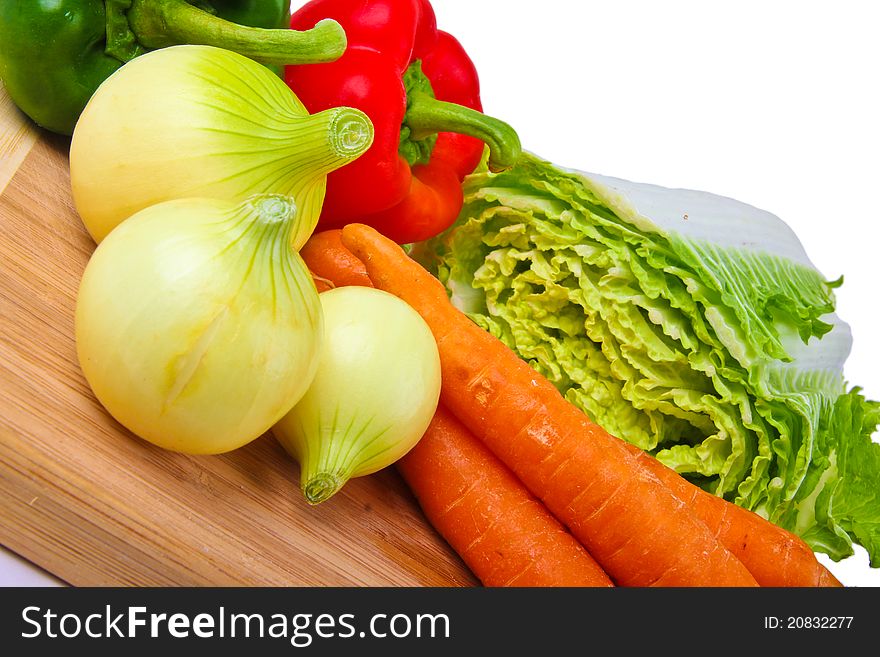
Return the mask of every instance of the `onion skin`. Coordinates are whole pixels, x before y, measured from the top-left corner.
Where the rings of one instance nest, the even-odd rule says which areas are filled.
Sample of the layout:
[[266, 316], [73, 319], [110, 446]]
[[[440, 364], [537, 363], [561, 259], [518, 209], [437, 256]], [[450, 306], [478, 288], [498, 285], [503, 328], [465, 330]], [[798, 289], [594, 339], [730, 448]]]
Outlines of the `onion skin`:
[[78, 294], [75, 320], [77, 353], [85, 377], [101, 404], [127, 429], [162, 448], [193, 454], [216, 454], [236, 449], [262, 435], [303, 395], [316, 371], [322, 333], [322, 314], [317, 292], [299, 255], [289, 248], [289, 236], [296, 224], [296, 207], [288, 197], [260, 196], [239, 204], [209, 199], [185, 199], [152, 206], [126, 221], [98, 246], [85, 271]]
[[373, 143], [373, 125], [364, 113], [352, 108], [338, 107], [311, 115], [284, 82], [260, 64], [233, 52], [207, 46], [183, 45], [156, 50], [132, 60], [104, 81], [86, 106], [74, 130], [70, 151], [71, 182], [75, 206], [92, 238], [99, 243], [117, 225], [140, 210], [167, 200], [195, 197], [241, 199], [256, 194], [271, 193], [294, 197], [302, 215], [298, 229], [290, 238], [297, 251], [315, 229], [325, 195], [327, 174], [359, 157]]
[[299, 462], [301, 487], [308, 503], [317, 504], [333, 496], [349, 478], [368, 475], [392, 464], [414, 447], [427, 428], [437, 407], [440, 391], [440, 362], [436, 343], [424, 320], [408, 305], [393, 295], [371, 288], [351, 286], [338, 288], [321, 293], [320, 298], [325, 318], [325, 332], [317, 373], [309, 389], [299, 402], [273, 429], [273, 433], [285, 449]]

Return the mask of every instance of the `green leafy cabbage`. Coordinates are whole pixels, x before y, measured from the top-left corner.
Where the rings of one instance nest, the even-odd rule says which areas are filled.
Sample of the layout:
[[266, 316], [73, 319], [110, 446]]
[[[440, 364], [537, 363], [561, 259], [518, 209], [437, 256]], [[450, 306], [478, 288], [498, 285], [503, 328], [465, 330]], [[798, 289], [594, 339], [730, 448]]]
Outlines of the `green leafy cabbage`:
[[851, 555], [854, 541], [866, 547], [873, 566], [880, 565], [880, 447], [871, 437], [880, 417], [880, 405], [847, 388], [841, 370], [851, 348], [850, 328], [834, 314], [836, 282], [828, 282], [810, 262], [795, 234], [778, 217], [730, 199], [691, 190], [675, 190], [565, 170], [527, 154], [515, 168], [499, 174], [477, 173], [465, 182], [465, 204], [458, 223], [443, 235], [415, 247], [413, 254], [444, 282], [454, 303], [515, 351], [606, 430], [642, 448], [701, 487], [756, 512], [803, 537], [814, 548], [838, 559]]

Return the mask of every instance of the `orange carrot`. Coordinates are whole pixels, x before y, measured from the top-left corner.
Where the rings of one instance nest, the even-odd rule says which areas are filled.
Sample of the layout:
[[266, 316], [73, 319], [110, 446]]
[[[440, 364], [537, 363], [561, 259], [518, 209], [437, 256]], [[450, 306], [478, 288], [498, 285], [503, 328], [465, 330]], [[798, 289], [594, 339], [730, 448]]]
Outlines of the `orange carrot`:
[[[441, 406], [423, 438], [397, 465], [430, 522], [457, 552], [485, 586], [614, 586], [609, 577], [586, 551], [502, 463], [493, 455], [450, 413]], [[362, 262], [342, 245], [340, 229], [314, 234], [301, 252], [320, 290], [350, 284], [372, 286]]]
[[704, 523], [655, 476], [641, 466], [620, 440], [609, 435], [563, 398], [554, 387], [493, 336], [474, 324], [451, 304], [442, 285], [403, 252], [399, 246], [365, 225], [353, 224], [343, 228], [342, 243], [363, 262], [374, 285], [405, 300], [423, 316], [435, 336], [441, 356], [442, 380], [441, 401], [516, 475], [579, 540], [617, 584], [632, 586], [753, 586], [757, 584], [744, 565], [719, 542]]
[[455, 550], [485, 586], [578, 586], [614, 586], [608, 576], [588, 553], [502, 463], [449, 412], [441, 405], [424, 435], [413, 449], [397, 463], [398, 469], [418, 500], [428, 520]]
[[340, 229], [315, 232], [299, 252], [311, 272], [317, 288], [319, 292], [338, 287], [350, 285], [356, 286], [373, 287], [363, 263], [342, 245]]
[[817, 559], [811, 548], [799, 537], [752, 512], [709, 493], [690, 483], [677, 473], [634, 445], [627, 444], [628, 449], [680, 499], [689, 505], [735, 556], [740, 559], [761, 586], [774, 587], [838, 587], [843, 586]]
[[[732, 504], [695, 486], [676, 473], [634, 446], [627, 444], [628, 449], [668, 487], [674, 495], [692, 507], [698, 516], [733, 554], [740, 559], [760, 585], [772, 587], [823, 586], [839, 587], [843, 585], [816, 559], [815, 554], [802, 539], [752, 512]], [[322, 243], [327, 249], [336, 251], [332, 258], [332, 267], [325, 267], [321, 274], [330, 280], [345, 280], [353, 271], [366, 278], [365, 266], [341, 243], [341, 231], [332, 231], [333, 241], [322, 238]]]

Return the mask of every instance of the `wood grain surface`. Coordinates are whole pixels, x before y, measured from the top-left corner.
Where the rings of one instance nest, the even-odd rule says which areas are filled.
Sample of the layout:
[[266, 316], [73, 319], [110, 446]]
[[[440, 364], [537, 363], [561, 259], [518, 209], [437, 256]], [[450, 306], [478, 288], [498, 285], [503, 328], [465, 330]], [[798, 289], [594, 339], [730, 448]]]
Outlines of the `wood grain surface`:
[[307, 505], [298, 489], [298, 467], [268, 435], [229, 455], [193, 458], [161, 450], [131, 435], [103, 410], [90, 392], [76, 361], [73, 328], [75, 297], [80, 277], [94, 247], [75, 212], [70, 195], [67, 153], [70, 140], [41, 132], [23, 119], [0, 87], [0, 493], [0, 543], [75, 586], [133, 585], [406, 586], [475, 585], [477, 581], [441, 538], [430, 528], [401, 479], [392, 469], [349, 482], [339, 495], [315, 508]]
[[24, 160], [38, 138], [38, 129], [19, 112], [9, 97], [0, 80], [0, 194], [2, 192]]

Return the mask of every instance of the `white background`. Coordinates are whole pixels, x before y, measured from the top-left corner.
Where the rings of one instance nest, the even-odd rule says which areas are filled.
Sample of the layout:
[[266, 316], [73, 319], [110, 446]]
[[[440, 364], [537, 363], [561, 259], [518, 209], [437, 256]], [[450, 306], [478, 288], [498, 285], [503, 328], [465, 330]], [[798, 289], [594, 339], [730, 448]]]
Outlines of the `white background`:
[[[852, 325], [855, 344], [845, 373], [849, 381], [862, 386], [869, 398], [880, 399], [880, 313], [876, 302], [880, 259], [876, 238], [880, 214], [880, 97], [877, 92], [880, 63], [880, 3], [869, 0], [771, 0], [705, 1], [687, 0], [433, 0], [440, 27], [459, 37], [480, 70], [485, 110], [513, 124], [528, 149], [561, 165], [667, 186], [695, 188], [730, 196], [778, 214], [795, 229], [813, 261], [830, 280], [845, 273], [846, 282], [838, 294], [838, 313]], [[828, 566], [847, 585], [880, 586], [880, 569], [871, 570], [861, 549], [852, 559]], [[0, 572], [8, 585], [16, 559], [0, 549]]]
[[[513, 124], [527, 149], [564, 166], [645, 182], [710, 191], [743, 201], [779, 215], [796, 231], [815, 265], [831, 280], [845, 274], [845, 284], [838, 292], [838, 314], [853, 327], [854, 347], [845, 371], [848, 382], [862, 386], [869, 399], [880, 399], [880, 316], [878, 308], [880, 193], [880, 3], [867, 0], [802, 1], [630, 0], [433, 0], [439, 27], [456, 35], [478, 66], [485, 111]], [[870, 569], [862, 550], [841, 564], [824, 561], [846, 585], [880, 586], [880, 569]]]

